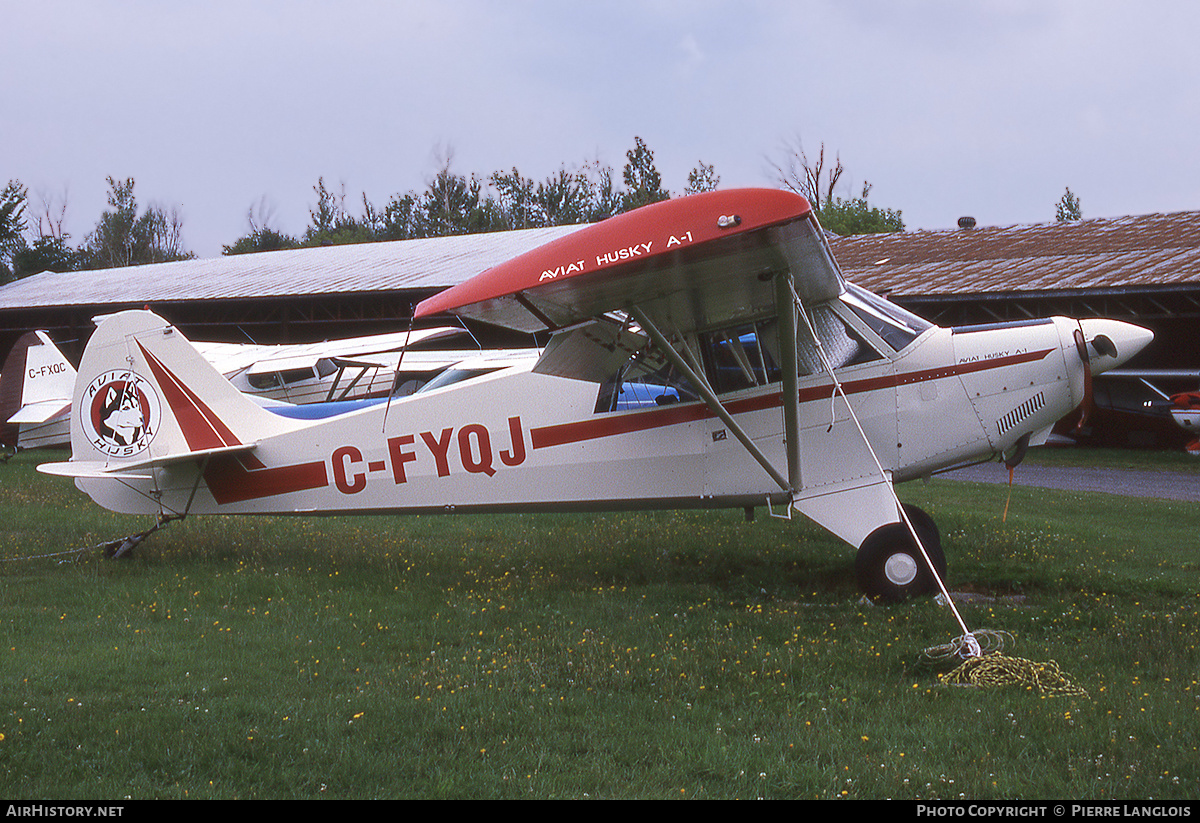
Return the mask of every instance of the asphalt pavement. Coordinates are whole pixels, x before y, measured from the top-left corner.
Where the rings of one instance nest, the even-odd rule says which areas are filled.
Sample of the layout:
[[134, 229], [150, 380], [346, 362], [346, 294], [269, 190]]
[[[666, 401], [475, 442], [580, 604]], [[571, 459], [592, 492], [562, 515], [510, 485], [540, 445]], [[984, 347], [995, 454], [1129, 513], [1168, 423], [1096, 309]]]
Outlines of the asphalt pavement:
[[[1085, 467], [1066, 467], [1023, 464], [1016, 467], [1012, 483], [1016, 485], [1067, 490], [1101, 492], [1124, 496], [1200, 502], [1200, 473], [1128, 470]], [[975, 482], [1006, 484], [1010, 481], [1007, 467], [999, 463], [985, 463], [938, 475], [942, 478]]]

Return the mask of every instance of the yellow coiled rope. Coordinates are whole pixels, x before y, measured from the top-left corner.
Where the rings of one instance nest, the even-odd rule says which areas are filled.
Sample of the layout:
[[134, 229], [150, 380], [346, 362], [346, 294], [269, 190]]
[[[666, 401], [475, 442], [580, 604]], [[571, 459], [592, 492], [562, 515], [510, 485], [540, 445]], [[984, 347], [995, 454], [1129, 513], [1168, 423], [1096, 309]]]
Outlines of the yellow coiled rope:
[[1058, 664], [1053, 660], [1041, 663], [993, 652], [982, 656], [970, 658], [942, 677], [943, 682], [952, 685], [990, 688], [1017, 685], [1046, 696], [1067, 696], [1089, 698], [1086, 690], [1072, 683], [1062, 672]]
[[[965, 643], [966, 638], [957, 638], [950, 643], [924, 650], [922, 662], [927, 665], [936, 665], [947, 660], [962, 660], [955, 668], [939, 677], [947, 685], [993, 688], [1008, 686], [1021, 686], [1046, 696], [1068, 696], [1088, 698], [1086, 690], [1072, 683], [1063, 673], [1055, 661], [1040, 663], [1003, 654], [1002, 650], [1005, 644], [1012, 641], [1012, 636], [1006, 632], [982, 630], [973, 634], [974, 644]], [[972, 645], [978, 649], [979, 653], [969, 651]]]

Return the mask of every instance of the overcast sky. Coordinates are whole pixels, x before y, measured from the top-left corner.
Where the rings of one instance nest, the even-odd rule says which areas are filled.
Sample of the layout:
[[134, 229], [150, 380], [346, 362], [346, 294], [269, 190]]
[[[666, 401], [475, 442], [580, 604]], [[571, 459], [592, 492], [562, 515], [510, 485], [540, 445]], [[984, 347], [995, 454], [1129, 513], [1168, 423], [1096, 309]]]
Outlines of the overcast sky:
[[534, 179], [595, 159], [619, 172], [636, 135], [645, 139], [668, 188], [678, 193], [699, 161], [714, 165], [722, 187], [774, 185], [771, 166], [788, 142], [838, 155], [846, 168], [844, 196], [855, 196], [867, 179], [873, 205], [901, 210], [907, 229], [948, 228], [967, 213], [984, 225], [1049, 222], [1067, 186], [1079, 196], [1085, 218], [1200, 209], [1200, 3], [1092, 0], [863, 1], [551, 0], [206, 0], [186, 4], [148, 0], [0, 0], [5, 77], [0, 87], [0, 185], [13, 178], [28, 186], [33, 211], [42, 197], [67, 206], [67, 228], [77, 246], [106, 206], [106, 176], [135, 179], [138, 203], [180, 208], [186, 247], [207, 258], [246, 232], [249, 207], [266, 202], [276, 229], [302, 235], [318, 178], [347, 191], [355, 214], [363, 194], [380, 207], [394, 194], [425, 187], [441, 150], [452, 150], [456, 172], [482, 175], [513, 168]]

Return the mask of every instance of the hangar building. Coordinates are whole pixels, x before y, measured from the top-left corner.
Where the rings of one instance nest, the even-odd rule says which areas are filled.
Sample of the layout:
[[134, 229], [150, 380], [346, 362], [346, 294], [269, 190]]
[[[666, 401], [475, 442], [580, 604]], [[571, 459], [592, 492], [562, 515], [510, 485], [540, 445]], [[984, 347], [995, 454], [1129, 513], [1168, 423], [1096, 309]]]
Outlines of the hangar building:
[[966, 217], [955, 230], [921, 231], [840, 238], [833, 242], [834, 253], [846, 277], [944, 326], [1000, 322], [1055, 315], [1075, 317], [1107, 317], [1139, 323], [1157, 332], [1154, 345], [1139, 357], [1138, 364], [1195, 369], [1200, 361], [1200, 211], [1059, 223], [978, 228]]

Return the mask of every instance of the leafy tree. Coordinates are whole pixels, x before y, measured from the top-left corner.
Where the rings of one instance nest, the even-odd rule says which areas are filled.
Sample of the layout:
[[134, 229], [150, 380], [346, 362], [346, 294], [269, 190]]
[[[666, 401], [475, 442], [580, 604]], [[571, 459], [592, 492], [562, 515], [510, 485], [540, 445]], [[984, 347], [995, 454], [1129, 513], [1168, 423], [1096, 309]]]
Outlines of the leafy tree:
[[0, 282], [6, 282], [13, 278], [13, 257], [25, 247], [24, 233], [26, 226], [24, 215], [27, 203], [27, 190], [19, 181], [11, 180], [0, 194]]
[[840, 160], [840, 156], [835, 156], [833, 167], [826, 167], [825, 144], [821, 144], [816, 160], [810, 160], [798, 136], [793, 143], [785, 143], [783, 149], [783, 159], [777, 162], [772, 162], [777, 182], [784, 187], [806, 198], [814, 210], [819, 212], [824, 202], [834, 200], [834, 191], [845, 170]]
[[133, 177], [118, 182], [111, 176], [107, 178], [110, 188], [108, 199], [110, 209], [103, 212], [96, 226], [86, 239], [80, 250], [80, 269], [114, 268], [149, 263], [167, 262], [195, 257], [182, 248], [182, 220], [177, 211], [167, 212], [157, 206], [151, 206], [139, 216], [136, 198], [133, 191], [135, 183]]
[[599, 205], [595, 198], [601, 187], [589, 178], [588, 168], [572, 172], [564, 167], [538, 184], [534, 199], [539, 207], [544, 225], [571, 225], [588, 222]]
[[368, 242], [375, 239], [367, 222], [351, 215], [345, 209], [345, 188], [343, 184], [341, 195], [336, 195], [327, 189], [322, 176], [313, 190], [317, 195], [317, 205], [310, 209], [311, 222], [306, 231], [302, 245], [309, 246], [337, 245], [355, 243]]
[[508, 228], [542, 227], [597, 222], [625, 210], [629, 203], [626, 192], [618, 191], [614, 184], [611, 168], [592, 161], [574, 170], [563, 167], [539, 183], [524, 177], [515, 168], [510, 172], [493, 174], [488, 180], [499, 193], [496, 208], [502, 226]]
[[541, 227], [547, 225], [547, 212], [539, 196], [543, 189], [530, 178], [523, 177], [515, 167], [509, 172], [495, 172], [490, 176], [489, 181], [499, 194], [497, 208], [506, 229], [521, 229]]
[[599, 222], [623, 211], [624, 194], [617, 189], [611, 168], [596, 160], [586, 164], [576, 176], [584, 210], [577, 222], [584, 223]]
[[372, 207], [369, 211], [370, 218], [369, 223], [377, 240], [402, 240], [415, 238], [419, 236], [421, 220], [418, 196], [412, 192], [402, 195], [393, 195], [381, 213], [376, 212]]
[[238, 238], [232, 245], [222, 245], [223, 255], [229, 255], [273, 251], [298, 248], [301, 244], [293, 237], [268, 226], [264, 226], [252, 230], [248, 235]]
[[1056, 207], [1056, 221], [1061, 223], [1077, 221], [1082, 219], [1082, 214], [1080, 202], [1078, 198], [1068, 187]]
[[[42, 211], [36, 217], [36, 229], [26, 223], [25, 205], [27, 200], [25, 189], [12, 181], [0, 197], [0, 234], [4, 239], [0, 244], [0, 283], [6, 278], [16, 279], [45, 271], [64, 272], [79, 268], [79, 254], [68, 245], [69, 235], [63, 231], [65, 200], [56, 217], [48, 198], [42, 197]], [[32, 235], [35, 231], [37, 236], [30, 245], [24, 234]], [[14, 206], [19, 200], [19, 208]]]
[[545, 225], [571, 225], [594, 222], [610, 217], [619, 211], [619, 197], [613, 184], [611, 168], [602, 165], [598, 161], [589, 163], [574, 171], [569, 171], [564, 167], [538, 185], [536, 198], [544, 214]]
[[474, 175], [468, 178], [453, 172], [448, 156], [429, 185], [420, 202], [422, 214], [418, 224], [419, 236], [427, 237], [460, 235], [503, 228], [496, 204], [486, 202], [483, 193], [483, 182]]
[[257, 204], [250, 207], [247, 212], [248, 234], [238, 238], [232, 245], [223, 245], [223, 254], [228, 255], [272, 251], [295, 248], [301, 246], [297, 239], [278, 230], [271, 226], [272, 215], [264, 196]]
[[[454, 172], [452, 150], [438, 149], [437, 169], [423, 190], [393, 195], [381, 210], [364, 197], [362, 217], [351, 216], [345, 206], [345, 186], [339, 194], [330, 190], [322, 177], [314, 188], [318, 201], [310, 210], [311, 220], [300, 245], [315, 245], [411, 239], [596, 222], [641, 205], [670, 198], [653, 163], [653, 154], [641, 138], [635, 138], [635, 146], [627, 154], [627, 163], [623, 171], [626, 188], [616, 186], [612, 169], [594, 160], [572, 170], [565, 166], [538, 183], [515, 169], [494, 172], [486, 178]], [[269, 228], [266, 219], [256, 219], [252, 208], [249, 218], [251, 232], [223, 250], [228, 254], [287, 247], [292, 239]], [[689, 193], [714, 189], [719, 181], [712, 166], [701, 163], [689, 176]]]
[[79, 266], [79, 254], [66, 243], [66, 236], [44, 235], [37, 238], [32, 245], [25, 245], [13, 255], [13, 277], [19, 278], [47, 271], [60, 273], [76, 270]]
[[661, 176], [654, 164], [654, 154], [640, 137], [635, 137], [635, 147], [626, 153], [627, 161], [623, 171], [623, 179], [627, 189], [621, 199], [622, 211], [628, 211], [644, 205], [669, 199], [671, 195], [661, 184]]
[[784, 146], [782, 160], [773, 163], [777, 181], [780, 185], [805, 197], [816, 213], [823, 228], [840, 235], [850, 235], [900, 231], [905, 230], [900, 211], [870, 206], [868, 199], [871, 184], [864, 181], [861, 195], [856, 198], [843, 199], [835, 193], [846, 170], [836, 154], [831, 165], [827, 163], [824, 142], [814, 159], [810, 159], [798, 137], [794, 142]]
[[843, 199], [835, 196], [825, 202], [817, 214], [819, 222], [824, 229], [843, 236], [905, 231], [900, 210], [883, 209], [870, 206], [868, 200], [870, 185], [865, 182], [861, 196], [853, 199]]
[[700, 161], [697, 167], [693, 168], [688, 177], [688, 184], [684, 191], [685, 195], [688, 195], [715, 190], [718, 186], [720, 177], [715, 174], [714, 165], [707, 165]]

